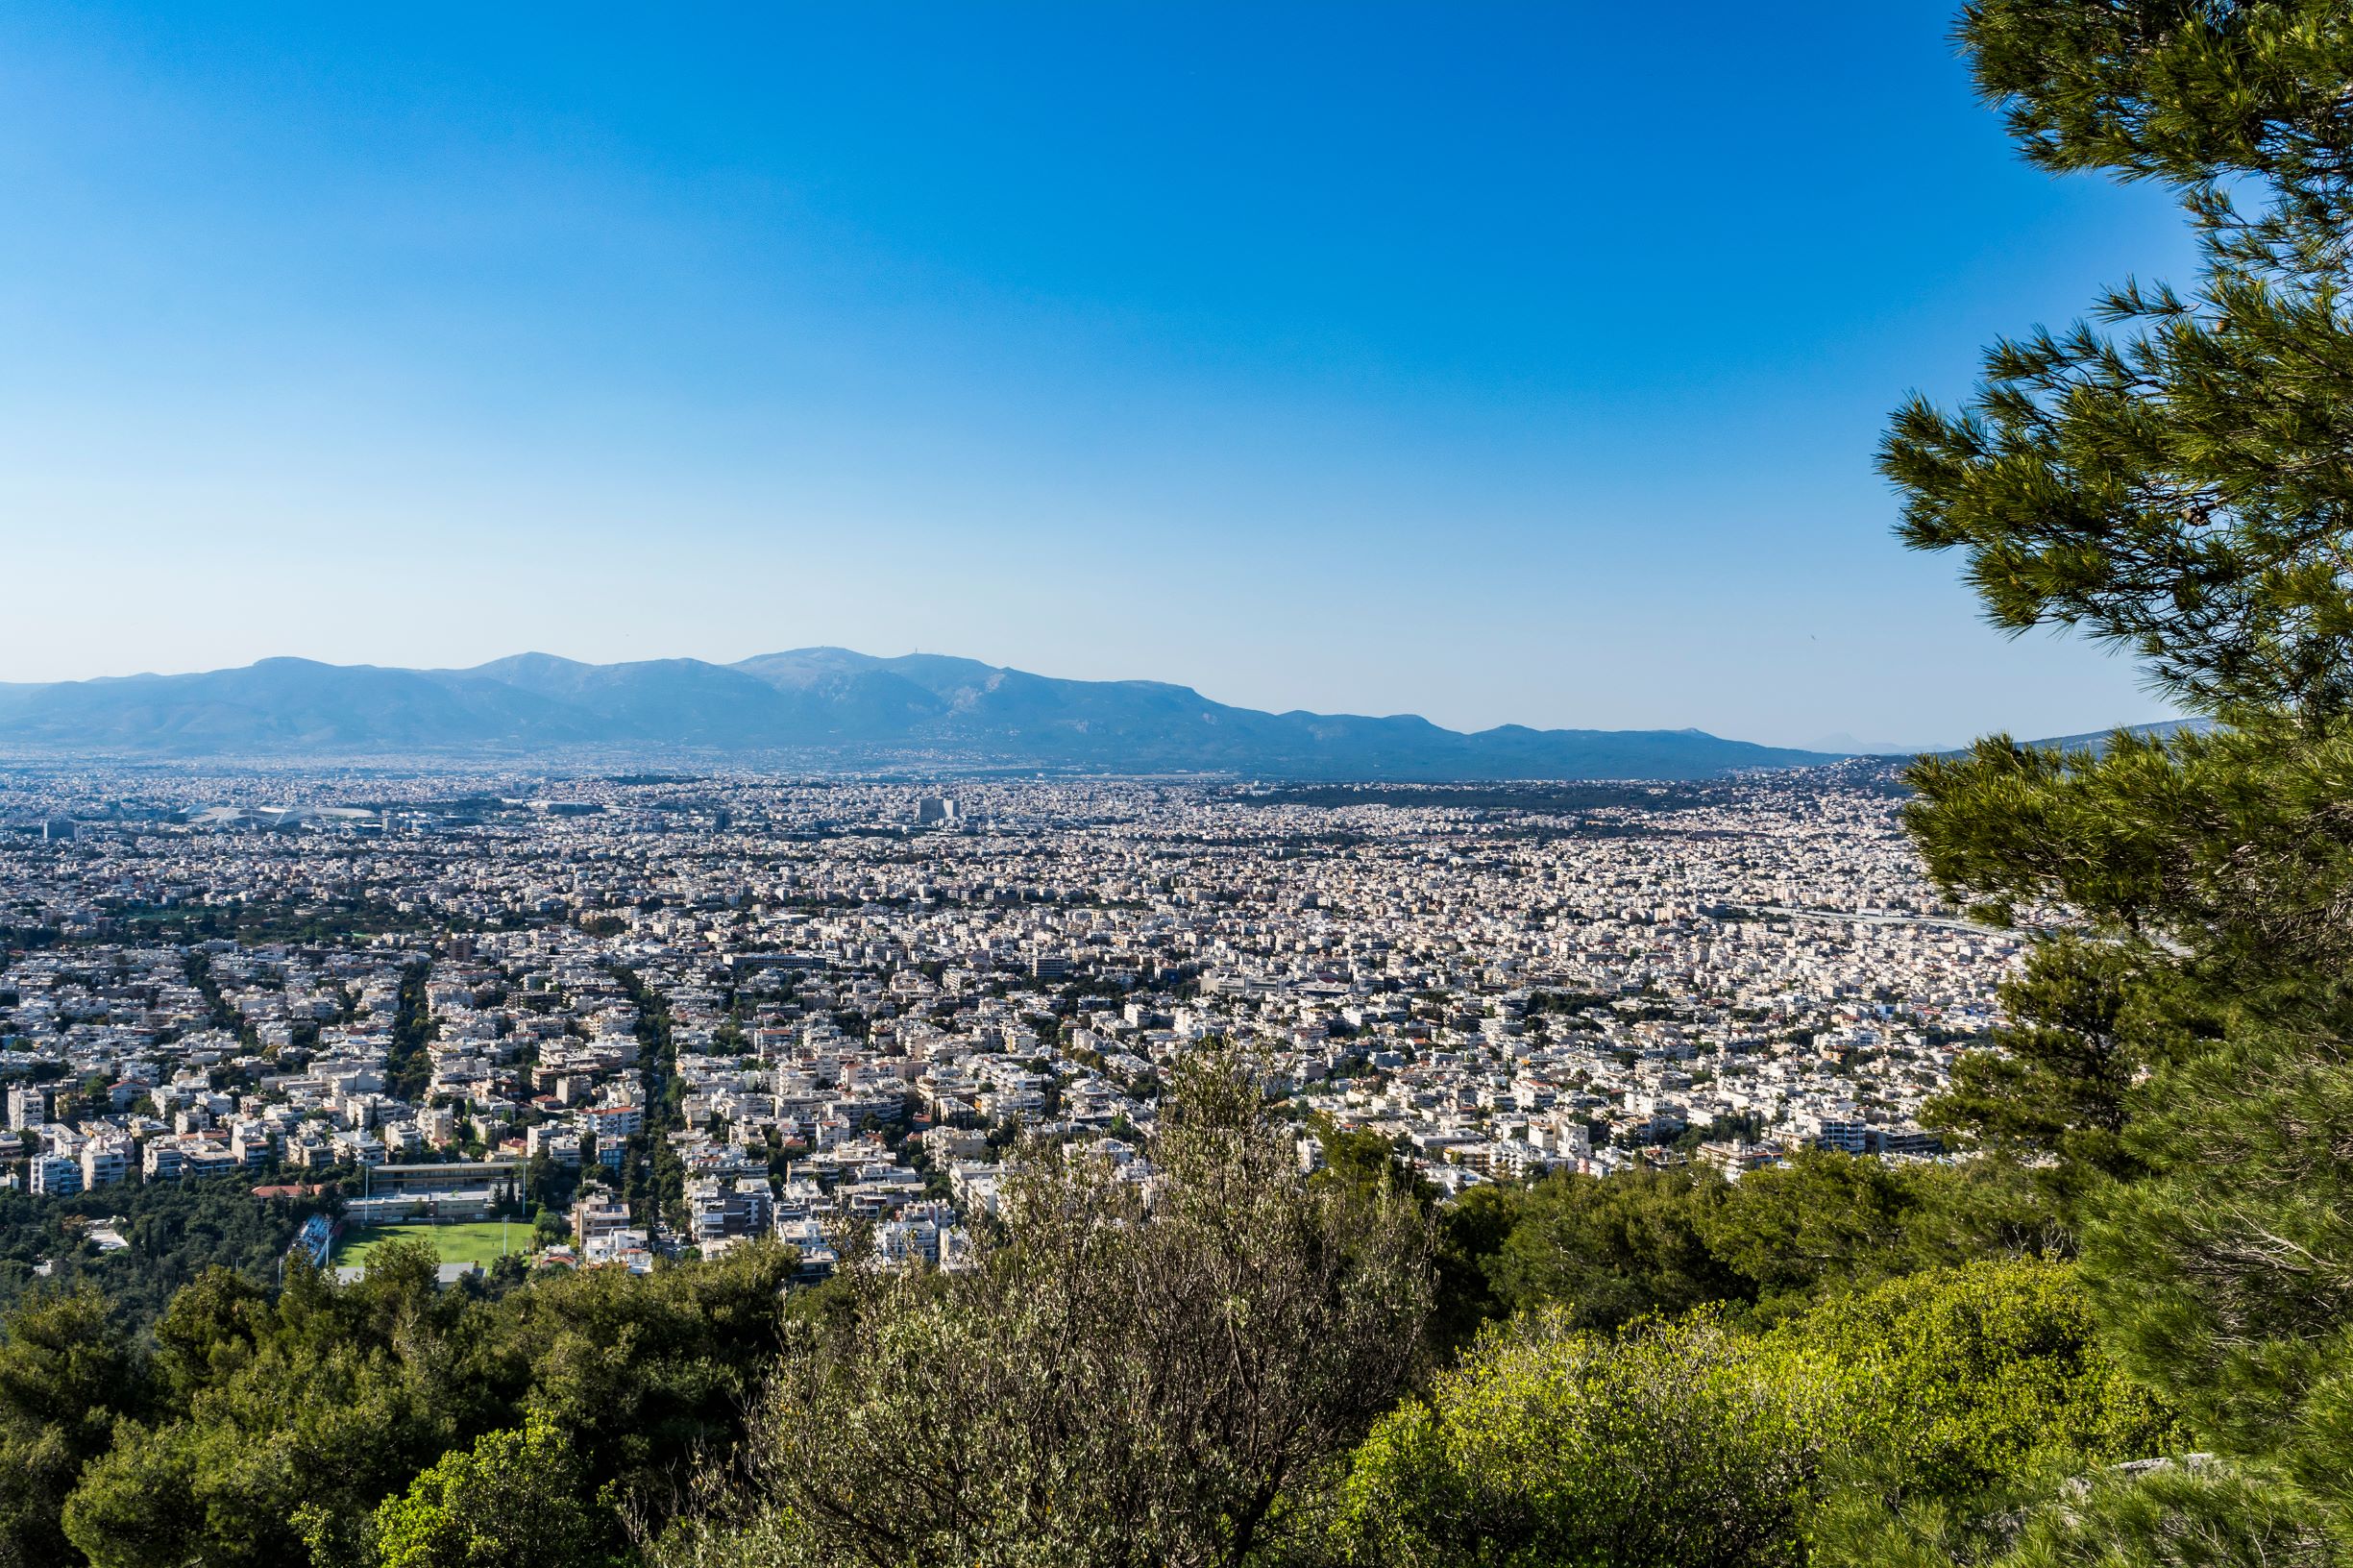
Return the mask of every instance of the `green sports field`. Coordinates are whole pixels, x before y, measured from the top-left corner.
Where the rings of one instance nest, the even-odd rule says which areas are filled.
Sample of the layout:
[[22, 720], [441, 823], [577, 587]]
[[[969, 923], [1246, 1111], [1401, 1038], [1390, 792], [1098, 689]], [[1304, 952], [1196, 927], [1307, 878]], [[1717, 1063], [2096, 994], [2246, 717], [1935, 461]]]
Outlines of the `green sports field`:
[[486, 1267], [502, 1254], [502, 1244], [527, 1256], [532, 1246], [532, 1231], [529, 1223], [488, 1221], [443, 1224], [404, 1223], [363, 1229], [349, 1229], [337, 1239], [331, 1262], [333, 1266], [362, 1266], [370, 1250], [391, 1239], [424, 1239], [435, 1245], [442, 1262], [478, 1264]]

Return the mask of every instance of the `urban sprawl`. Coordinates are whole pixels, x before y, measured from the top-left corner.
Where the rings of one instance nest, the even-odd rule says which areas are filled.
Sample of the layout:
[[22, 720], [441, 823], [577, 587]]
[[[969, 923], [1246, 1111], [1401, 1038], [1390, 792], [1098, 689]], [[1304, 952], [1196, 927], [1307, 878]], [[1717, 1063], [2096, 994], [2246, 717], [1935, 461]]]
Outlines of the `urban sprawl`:
[[1860, 764], [1693, 785], [1264, 786], [1152, 780], [827, 781], [647, 772], [595, 777], [26, 768], [0, 773], [0, 1063], [12, 1143], [0, 1181], [48, 1194], [227, 1174], [263, 1189], [335, 1177], [349, 1198], [304, 1233], [322, 1263], [337, 1232], [545, 1210], [563, 1221], [521, 1230], [540, 1262], [645, 1268], [771, 1234], [799, 1248], [803, 1278], [821, 1278], [846, 1255], [958, 1267], [1022, 1137], [1087, 1139], [1140, 1183], [1164, 1072], [1207, 1039], [1238, 1041], [1300, 1120], [1302, 1163], [1317, 1159], [1316, 1125], [1375, 1132], [1443, 1189], [1556, 1170], [1707, 1161], [1734, 1175], [1809, 1143], [1905, 1159], [1941, 1157], [1915, 1118], [1959, 1050], [1987, 1031], [2021, 942], [1940, 907], [1900, 832], [1889, 769]]

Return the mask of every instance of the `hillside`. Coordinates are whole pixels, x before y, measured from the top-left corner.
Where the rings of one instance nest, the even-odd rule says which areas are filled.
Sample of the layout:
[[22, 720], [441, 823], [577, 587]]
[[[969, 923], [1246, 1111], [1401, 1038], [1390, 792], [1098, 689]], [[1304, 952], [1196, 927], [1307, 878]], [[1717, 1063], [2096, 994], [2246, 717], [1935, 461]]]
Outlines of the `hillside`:
[[769, 654], [723, 666], [684, 658], [596, 666], [532, 652], [464, 670], [404, 670], [275, 658], [236, 670], [0, 687], [0, 746], [132, 756], [286, 758], [413, 754], [501, 756], [567, 749], [691, 750], [730, 755], [795, 754], [803, 766], [870, 766], [898, 760], [1140, 772], [1217, 772], [1258, 777], [1382, 779], [1703, 778], [1745, 769], [1806, 766], [1835, 760], [1830, 754], [1757, 746], [1692, 730], [1538, 730], [1511, 724], [1466, 734], [1413, 717], [1269, 713], [1214, 702], [1190, 688], [1154, 681], [1069, 681], [938, 654], [884, 658], [820, 647]]

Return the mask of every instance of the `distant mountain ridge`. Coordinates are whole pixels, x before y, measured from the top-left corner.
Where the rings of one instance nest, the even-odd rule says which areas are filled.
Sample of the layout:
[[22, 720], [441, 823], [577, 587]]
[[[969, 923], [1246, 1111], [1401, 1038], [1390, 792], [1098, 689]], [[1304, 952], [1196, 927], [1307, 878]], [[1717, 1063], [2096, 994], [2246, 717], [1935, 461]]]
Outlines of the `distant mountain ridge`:
[[1804, 767], [1839, 760], [1838, 754], [1765, 747], [1689, 730], [1538, 730], [1511, 724], [1474, 733], [1450, 731], [1420, 718], [1261, 712], [1213, 702], [1188, 687], [1157, 682], [1064, 680], [933, 653], [880, 658], [834, 648], [808, 648], [721, 665], [686, 658], [598, 665], [529, 652], [465, 670], [411, 670], [275, 658], [234, 670], [0, 687], [0, 747], [127, 756], [286, 758], [401, 755], [515, 756], [566, 749], [686, 750], [731, 756], [798, 752], [800, 765], [856, 767], [899, 760], [1139, 772], [1209, 772], [1298, 779], [1705, 778], [1746, 769]]
[[[2121, 733], [2140, 738], [2165, 739], [2182, 731], [2203, 732], [2213, 727], [2212, 721], [2203, 719], [2173, 719], [2096, 731], [2026, 741], [2018, 743], [2031, 748], [2045, 750], [2105, 752], [2114, 735]], [[1957, 757], [1969, 754], [1969, 747], [1944, 748], [1937, 755]]]

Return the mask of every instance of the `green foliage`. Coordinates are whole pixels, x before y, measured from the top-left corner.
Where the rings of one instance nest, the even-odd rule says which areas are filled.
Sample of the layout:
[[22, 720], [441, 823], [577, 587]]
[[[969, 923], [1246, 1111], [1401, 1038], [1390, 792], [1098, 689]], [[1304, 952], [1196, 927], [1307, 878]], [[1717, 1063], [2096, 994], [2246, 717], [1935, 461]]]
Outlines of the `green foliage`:
[[304, 1548], [293, 1518], [301, 1507], [336, 1516], [356, 1516], [428, 1464], [470, 1428], [487, 1425], [491, 1410], [479, 1385], [448, 1373], [466, 1303], [437, 1290], [432, 1253], [416, 1244], [394, 1244], [375, 1254], [362, 1283], [341, 1291], [301, 1268], [275, 1305], [233, 1320], [232, 1333], [254, 1332], [252, 1340], [210, 1347], [206, 1359], [228, 1375], [197, 1387], [185, 1411], [124, 1433], [90, 1467], [63, 1510], [66, 1534], [100, 1568], [158, 1568], [198, 1556], [212, 1564], [295, 1561]]
[[1780, 1164], [1748, 1173], [1699, 1218], [1700, 1232], [1713, 1254], [1746, 1284], [1764, 1318], [1920, 1270], [1975, 1261], [2057, 1254], [2067, 1242], [2048, 1207], [2016, 1166], [1986, 1160], [1961, 1167], [1891, 1163], [1826, 1150], [1803, 1150]]
[[2163, 687], [2206, 710], [2346, 711], [2353, 603], [2336, 549], [2353, 481], [2341, 461], [2353, 371], [2341, 302], [2353, 133], [2344, 106], [2353, 78], [2353, 24], [2332, 0], [2125, 0], [2091, 7], [2065, 0], [1978, 0], [1962, 24], [1982, 87], [2006, 104], [2032, 155], [2055, 168], [2099, 168], [2181, 187], [2205, 243], [2205, 274], [2194, 295], [2130, 283], [2102, 297], [2097, 311], [2121, 336], [2084, 327], [2000, 343], [1987, 355], [1988, 383], [1958, 417], [1917, 399], [1899, 412], [1881, 462], [1905, 494], [1903, 537], [1918, 549], [1960, 549], [1990, 619], [2009, 630], [2061, 624], [2134, 649]]
[[1310, 1125], [1323, 1151], [1325, 1164], [1312, 1178], [1313, 1186], [1341, 1188], [1369, 1202], [1385, 1194], [1411, 1199], [1429, 1217], [1434, 1233], [1434, 1303], [1429, 1325], [1430, 1349], [1441, 1355], [1459, 1349], [1487, 1322], [1505, 1314], [1506, 1308], [1487, 1273], [1487, 1262], [1503, 1246], [1524, 1206], [1518, 1190], [1483, 1184], [1451, 1204], [1439, 1205], [1437, 1188], [1415, 1173], [1397, 1149], [1375, 1133], [1342, 1130], [1320, 1115]]
[[66, 1560], [71, 1554], [59, 1522], [61, 1504], [86, 1463], [111, 1441], [117, 1425], [145, 1413], [155, 1391], [135, 1349], [97, 1292], [86, 1286], [76, 1290], [49, 1290], [22, 1302], [8, 1317], [0, 1342], [0, 1566], [22, 1568]]
[[1429, 1297], [1427, 1228], [1417, 1207], [1383, 1183], [1309, 1183], [1299, 1176], [1293, 1143], [1238, 1057], [1212, 1048], [1182, 1066], [1150, 1150], [1161, 1178], [1147, 1216], [1135, 1187], [1088, 1151], [1032, 1144], [1005, 1195], [1003, 1231], [973, 1272], [952, 1275], [867, 1272], [848, 1285], [849, 1306], [797, 1326], [738, 1484], [714, 1483], [707, 1512], [665, 1542], [661, 1561], [874, 1565], [1233, 1564], [1258, 1560], [1311, 1530], [1317, 1477], [1407, 1385]]
[[1500, 1254], [1527, 1199], [1520, 1189], [1482, 1184], [1437, 1211], [1435, 1217], [1435, 1288], [1431, 1332], [1434, 1346], [1444, 1351], [1458, 1350], [1473, 1338], [1483, 1325], [1507, 1313], [1486, 1267], [1487, 1261]]
[[1922, 1273], [1830, 1301], [1777, 1328], [1775, 1335], [1837, 1365], [1853, 1424], [1826, 1533], [1848, 1538], [1856, 1562], [1867, 1562], [1887, 1514], [1982, 1519], [2010, 1506], [2018, 1490], [2058, 1476], [2176, 1452], [2183, 1439], [2170, 1415], [2101, 1344], [2089, 1299], [2071, 1266], [2024, 1260]]
[[386, 1089], [395, 1095], [411, 1101], [420, 1099], [431, 1078], [431, 1063], [427, 1048], [438, 1030], [431, 1017], [427, 994], [428, 966], [415, 962], [403, 968], [391, 1042], [386, 1061]]
[[[521, 1430], [497, 1431], [477, 1439], [471, 1450], [453, 1450], [416, 1479], [404, 1493], [380, 1503], [370, 1520], [363, 1561], [368, 1568], [534, 1568], [547, 1562], [587, 1568], [612, 1557], [618, 1535], [610, 1513], [584, 1501], [581, 1468], [553, 1421], [533, 1415]], [[313, 1540], [314, 1553], [324, 1546], [327, 1562], [337, 1561], [328, 1531], [322, 1529]]]
[[[89, 1286], [104, 1294], [117, 1314], [135, 1327], [159, 1316], [175, 1292], [215, 1265], [233, 1268], [256, 1279], [271, 1279], [305, 1216], [330, 1208], [332, 1200], [255, 1199], [249, 1177], [145, 1185], [128, 1184], [61, 1198], [0, 1190], [0, 1309], [37, 1284], [35, 1265], [49, 1260], [54, 1284]], [[128, 1248], [102, 1253], [86, 1239], [90, 1220], [120, 1216]]]
[[2060, 0], [1975, 0], [1963, 12], [1962, 31], [1981, 90], [2007, 110], [2009, 127], [2034, 161], [2053, 171], [2100, 170], [2197, 190], [2213, 182], [2248, 179], [2282, 202], [2291, 220], [2323, 227], [2343, 222], [2348, 175], [2346, 90], [2353, 55], [2353, 19], [2330, 0], [2142, 0], [2096, 5]]
[[1551, 1303], [1564, 1306], [1578, 1328], [1612, 1328], [1652, 1312], [1678, 1313], [1710, 1301], [1752, 1299], [1752, 1286], [1711, 1251], [1701, 1227], [1726, 1200], [1727, 1185], [1713, 1175], [1679, 1171], [1635, 1170], [1603, 1180], [1563, 1173], [1549, 1177], [1527, 1194], [1507, 1234], [1484, 1268], [1497, 1299], [1510, 1311]]
[[2010, 1510], [2011, 1530], [1908, 1518], [1921, 1561], [2323, 1561], [2323, 1531], [2353, 1531], [2353, 1247], [2341, 1171], [2353, 1133], [2343, 1043], [2353, 1032], [2353, 574], [2346, 571], [2353, 451], [2353, 14], [2338, 0], [1976, 0], [1961, 23], [1980, 85], [2043, 164], [2161, 182], [2178, 189], [2202, 247], [2194, 289], [2127, 283], [2096, 302], [2099, 324], [1997, 345], [1971, 405], [1951, 414], [1916, 400], [1898, 414], [1881, 463], [1904, 494], [1903, 537], [1917, 548], [1960, 551], [1991, 621], [2008, 630], [2065, 625], [2134, 651], [2156, 688], [2215, 726], [2061, 756], [1998, 739], [1915, 768], [1910, 827], [1939, 883], [1996, 918], [2057, 908], [2082, 921], [2081, 937], [2045, 944], [2009, 998], [2015, 1018], [1995, 1054], [1966, 1064], [1938, 1114], [1949, 1125], [2046, 1166], [2084, 1241], [2084, 1269], [2106, 1338], [2222, 1461], [2043, 1491]]
[[2232, 1472], [2210, 1461], [2168, 1462], [2149, 1467], [2120, 1467], [2058, 1482], [2046, 1489], [2053, 1495], [1994, 1518], [1961, 1521], [1943, 1514], [1876, 1515], [1844, 1558], [1879, 1568], [2339, 1568], [2349, 1558], [2316, 1524], [2301, 1498], [2272, 1482]]
[[525, 1199], [539, 1212], [539, 1217], [546, 1218], [548, 1211], [568, 1209], [575, 1199], [584, 1166], [594, 1164], [593, 1151], [584, 1150], [581, 1165], [559, 1164], [544, 1152], [530, 1157], [526, 1167], [524, 1189]]
[[1317, 1185], [1344, 1187], [1367, 1197], [1383, 1189], [1412, 1196], [1426, 1203], [1434, 1196], [1434, 1189], [1417, 1176], [1389, 1141], [1371, 1132], [1344, 1130], [1320, 1114], [1311, 1120], [1311, 1129], [1321, 1149], [1325, 1164], [1312, 1178]]
[[684, 1082], [677, 1076], [674, 1026], [664, 996], [630, 969], [617, 968], [614, 975], [640, 1013], [636, 1032], [645, 1075], [647, 1129], [630, 1139], [623, 1173], [623, 1194], [636, 1223], [650, 1227], [658, 1219], [682, 1232], [689, 1227], [684, 1199], [685, 1169], [668, 1135], [683, 1128]]
[[[733, 1444], [777, 1341], [790, 1250], [759, 1246], [639, 1279], [614, 1269], [540, 1277], [493, 1299], [436, 1287], [436, 1259], [424, 1244], [395, 1241], [372, 1253], [362, 1281], [340, 1287], [295, 1262], [278, 1296], [236, 1273], [215, 1269], [180, 1292], [155, 1327], [153, 1355], [141, 1359], [89, 1295], [12, 1322], [0, 1354], [0, 1443], [28, 1442], [23, 1490], [0, 1494], [49, 1545], [24, 1561], [69, 1561], [75, 1550], [99, 1566], [276, 1564], [310, 1556], [365, 1562], [374, 1527], [404, 1519], [418, 1562], [507, 1560], [455, 1556], [458, 1525], [424, 1529], [434, 1508], [460, 1522], [506, 1503], [482, 1467], [503, 1449], [468, 1450], [488, 1433], [524, 1445], [537, 1468], [515, 1480], [518, 1517], [577, 1521], [604, 1549], [620, 1547], [618, 1503], [659, 1519], [678, 1494], [697, 1450]], [[27, 1367], [18, 1383], [67, 1393], [16, 1398], [9, 1376]], [[406, 1491], [406, 1510], [379, 1516], [380, 1505]], [[72, 1406], [73, 1423], [47, 1412]]]
[[2251, 1032], [2157, 1080], [2135, 1143], [2155, 1174], [2108, 1193], [2087, 1234], [2086, 1269], [2132, 1363], [2188, 1412], [2204, 1439], [2232, 1454], [2274, 1467], [2342, 1519], [2353, 1519], [2353, 1181], [2344, 1155], [2353, 1145], [2353, 1065], [2341, 1041]]
[[665, 1268], [647, 1278], [610, 1267], [552, 1274], [502, 1299], [488, 1316], [488, 1350], [507, 1384], [524, 1386], [521, 1408], [551, 1417], [575, 1447], [596, 1484], [615, 1483], [623, 1497], [663, 1506], [677, 1493], [697, 1450], [735, 1442], [777, 1348], [786, 1306], [780, 1293], [796, 1263], [790, 1249], [766, 1244], [735, 1248], [717, 1261]]
[[2005, 983], [2000, 997], [2009, 1021], [1996, 1034], [1995, 1046], [1962, 1056], [1948, 1090], [1927, 1107], [1922, 1119], [2020, 1160], [2057, 1163], [2065, 1189], [2073, 1190], [2085, 1175], [2128, 1176], [2137, 1168], [2121, 1139], [2135, 1081], [2153, 1066], [2196, 1049], [2205, 1020], [2179, 1015], [2194, 1006], [2145, 954], [2120, 943], [2095, 943], [2065, 935], [2036, 948], [2023, 974]]
[[2156, 738], [2119, 736], [2101, 752], [2060, 753], [1986, 740], [1964, 758], [1924, 759], [1912, 772], [1920, 796], [1906, 816], [1930, 870], [1949, 890], [2005, 918], [2016, 906], [2058, 904], [2081, 914], [2102, 937], [2127, 944], [2113, 968], [2118, 980], [2170, 971], [2193, 987], [2208, 1015], [2229, 1002], [2265, 1009], [2321, 1009], [2341, 1023], [2346, 1004], [2327, 984], [2353, 952], [2341, 911], [2353, 887], [2353, 828], [2342, 804], [2353, 767], [2353, 717], [2316, 714], [2294, 718], [2246, 713], [2231, 728]]
[[1837, 1421], [1836, 1379], [1830, 1365], [1787, 1343], [1741, 1336], [1708, 1313], [1601, 1335], [1575, 1327], [1571, 1313], [1550, 1310], [1489, 1332], [1423, 1399], [1410, 1401], [1382, 1421], [1356, 1454], [1336, 1531], [1348, 1561], [1413, 1568], [1773, 1568], [1805, 1561], [1802, 1525]]
[[2089, 1301], [2069, 1265], [2022, 1259], [1918, 1273], [1827, 1300], [1758, 1335], [1742, 1332], [1716, 1309], [1602, 1332], [1578, 1328], [1571, 1312], [1548, 1309], [1490, 1330], [1427, 1394], [1385, 1417], [1355, 1456], [1336, 1534], [1346, 1556], [1363, 1562], [1451, 1565], [1875, 1562], [1888, 1540], [1984, 1539], [2010, 1527], [2017, 1503], [2049, 1494], [2055, 1479], [2173, 1450], [2181, 1437], [2169, 1415], [2099, 1342]]
[[2061, 1254], [2071, 1245], [2056, 1210], [2026, 1172], [2001, 1160], [1981, 1160], [1961, 1167], [1900, 1164], [1810, 1149], [1729, 1184], [1706, 1168], [1623, 1172], [1604, 1179], [1557, 1173], [1527, 1189], [1482, 1188], [1442, 1215], [1442, 1266], [1454, 1256], [1469, 1260], [1488, 1282], [1497, 1312], [1558, 1306], [1581, 1328], [1613, 1328], [1652, 1314], [1673, 1315], [1714, 1303], [1769, 1321], [1820, 1298], [1914, 1271], [1983, 1259]]

